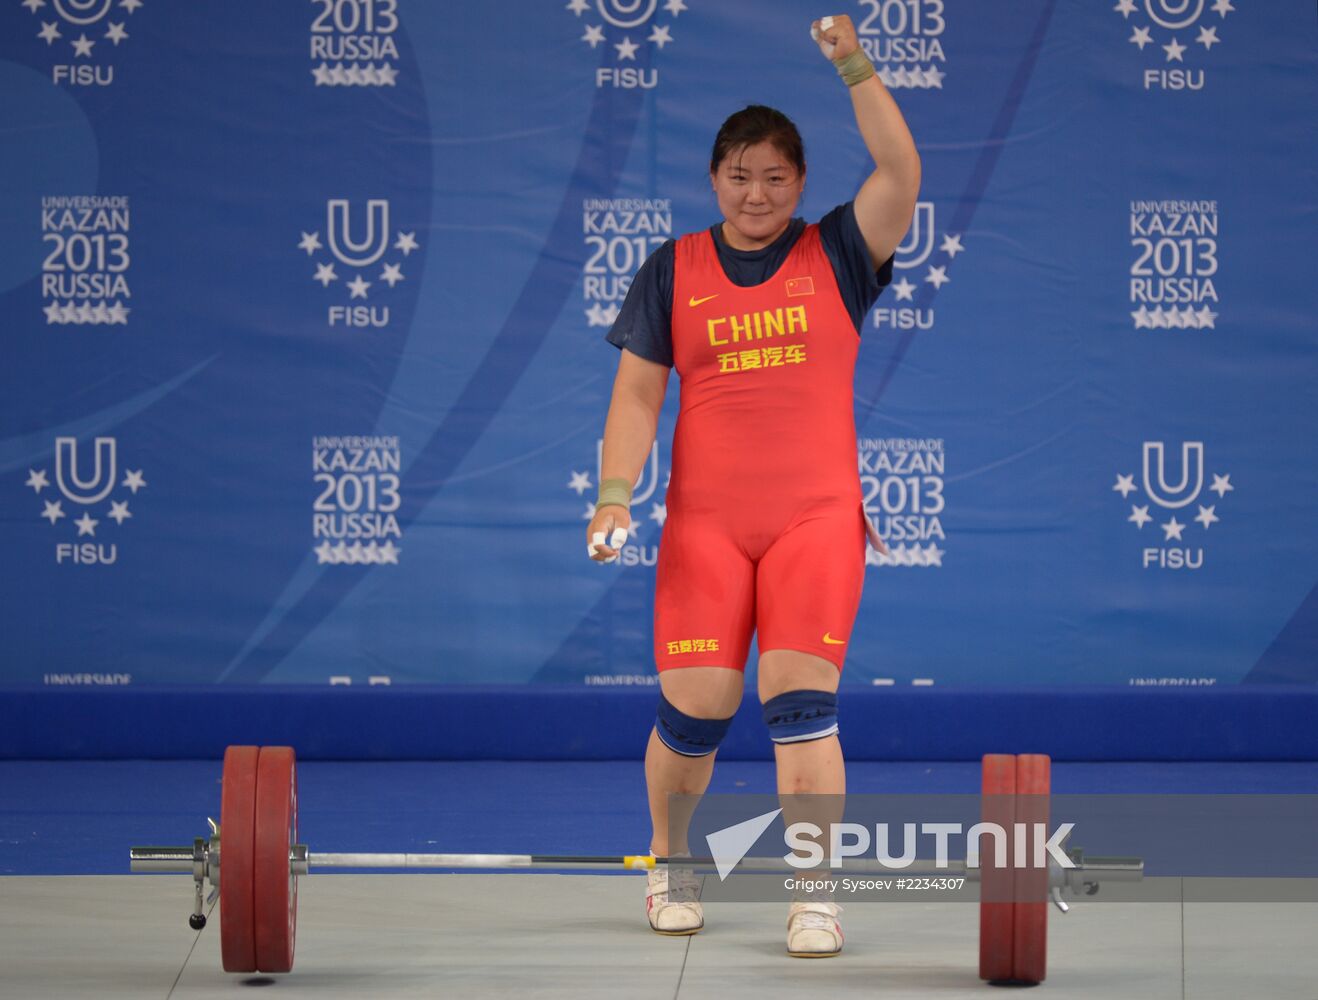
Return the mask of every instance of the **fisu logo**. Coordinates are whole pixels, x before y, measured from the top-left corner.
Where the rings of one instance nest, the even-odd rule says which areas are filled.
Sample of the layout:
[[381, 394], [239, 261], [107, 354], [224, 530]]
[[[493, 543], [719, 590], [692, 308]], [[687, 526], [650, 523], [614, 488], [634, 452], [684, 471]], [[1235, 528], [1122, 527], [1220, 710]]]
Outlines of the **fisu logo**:
[[[1228, 14], [1235, 10], [1232, 0], [1213, 0], [1210, 6], [1203, 0], [1119, 0], [1112, 9], [1131, 25], [1132, 33], [1126, 40], [1142, 53], [1148, 48], [1158, 67], [1144, 69], [1142, 81], [1145, 90], [1182, 91], [1202, 91], [1206, 83], [1205, 70], [1189, 68], [1186, 64], [1186, 53], [1195, 54], [1197, 45], [1202, 45], [1205, 55], [1223, 40], [1218, 37], [1218, 31]], [[1161, 59], [1156, 57], [1160, 49], [1163, 55]]]
[[[658, 69], [638, 65], [637, 52], [643, 50], [646, 42], [659, 51], [675, 40], [672, 34], [673, 21], [663, 24], [656, 23], [664, 14], [675, 20], [687, 7], [685, 0], [663, 0], [662, 9], [659, 0], [572, 0], [565, 6], [578, 18], [584, 18], [584, 31], [579, 40], [589, 45], [592, 51], [603, 45], [604, 61], [596, 70], [596, 86], [624, 89], [654, 89], [658, 84]], [[655, 21], [646, 35], [645, 27], [653, 17]]]
[[[117, 441], [112, 437], [95, 437], [89, 455], [74, 437], [57, 437], [55, 443], [54, 485], [59, 494], [52, 500], [42, 499], [43, 491], [52, 486], [47, 468], [29, 469], [25, 485], [33, 489], [44, 508], [39, 517], [48, 521], [52, 529], [76, 528], [76, 541], [55, 543], [55, 559], [58, 564], [86, 566], [114, 564], [118, 559], [117, 543], [113, 539], [126, 520], [134, 516], [130, 503], [135, 505], [138, 492], [147, 486], [142, 470], [126, 470], [120, 482]], [[76, 518], [64, 506], [66, 502], [83, 507], [81, 516]], [[120, 494], [123, 499], [116, 500], [111, 495], [117, 486], [132, 494]], [[91, 509], [109, 497], [109, 508]]]
[[[921, 201], [916, 204], [910, 228], [895, 251], [893, 266], [898, 272], [916, 272], [910, 275], [903, 273], [892, 284], [893, 299], [882, 300], [872, 314], [874, 327], [901, 330], [932, 330], [934, 325], [935, 313], [930, 298], [951, 280], [948, 271], [956, 256], [965, 249], [958, 234], [944, 233], [940, 242], [937, 238], [935, 205], [928, 201]], [[916, 304], [915, 293], [926, 285], [932, 286], [920, 303]], [[897, 305], [903, 302], [912, 303], [907, 307]], [[921, 268], [925, 268], [922, 275], [917, 272]]]
[[[51, 66], [53, 83], [77, 86], [108, 86], [114, 81], [114, 66], [100, 61], [111, 44], [115, 49], [129, 38], [126, 19], [114, 20], [121, 15], [132, 16], [145, 0], [119, 0], [117, 10], [113, 0], [22, 0], [21, 5], [38, 18], [41, 27], [36, 36], [53, 52], [62, 52], [64, 42], [71, 47], [70, 63]], [[104, 33], [100, 33], [100, 22], [108, 20]], [[53, 14], [54, 20], [45, 19]]]
[[[311, 278], [327, 290], [341, 280], [338, 266], [354, 269], [350, 280], [343, 280], [349, 295], [348, 303], [328, 306], [328, 326], [383, 327], [389, 325], [390, 311], [387, 305], [368, 304], [372, 287], [384, 283], [391, 290], [406, 278], [402, 269], [404, 260], [420, 247], [413, 232], [391, 231], [389, 199], [372, 198], [366, 199], [364, 212], [347, 198], [333, 198], [326, 201], [325, 244], [321, 240], [320, 231], [303, 232], [297, 246], [312, 258], [321, 250], [328, 250], [330, 260], [313, 260], [316, 269]], [[394, 260], [384, 259], [392, 249], [400, 255]], [[360, 298], [363, 304], [352, 304]]]
[[[1143, 568], [1182, 569], [1200, 569], [1204, 566], [1205, 550], [1184, 537], [1184, 533], [1197, 523], [1204, 533], [1221, 521], [1217, 509], [1227, 493], [1234, 490], [1229, 474], [1212, 473], [1212, 483], [1205, 489], [1205, 447], [1203, 441], [1185, 441], [1180, 444], [1179, 459], [1171, 457], [1177, 453], [1163, 441], [1147, 441], [1143, 443], [1142, 488], [1135, 485], [1135, 474], [1117, 474], [1112, 490], [1121, 494], [1123, 501], [1129, 501], [1130, 494], [1142, 491], [1145, 504], [1132, 503], [1126, 521], [1141, 532], [1152, 522], [1158, 521], [1157, 528], [1163, 531], [1164, 537], [1143, 548], [1141, 554]], [[1196, 504], [1198, 513], [1182, 523], [1175, 513]], [[1164, 522], [1149, 512], [1153, 506], [1171, 513]], [[1207, 492], [1218, 494], [1214, 503], [1201, 502]]]

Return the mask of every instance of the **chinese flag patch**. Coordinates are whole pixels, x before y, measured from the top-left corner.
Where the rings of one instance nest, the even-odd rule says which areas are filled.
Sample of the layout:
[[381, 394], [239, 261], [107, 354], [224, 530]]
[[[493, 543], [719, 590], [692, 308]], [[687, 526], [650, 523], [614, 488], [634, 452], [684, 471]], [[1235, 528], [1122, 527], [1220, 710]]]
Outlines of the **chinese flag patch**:
[[811, 276], [793, 278], [786, 280], [786, 293], [788, 297], [805, 296], [815, 294], [813, 279]]

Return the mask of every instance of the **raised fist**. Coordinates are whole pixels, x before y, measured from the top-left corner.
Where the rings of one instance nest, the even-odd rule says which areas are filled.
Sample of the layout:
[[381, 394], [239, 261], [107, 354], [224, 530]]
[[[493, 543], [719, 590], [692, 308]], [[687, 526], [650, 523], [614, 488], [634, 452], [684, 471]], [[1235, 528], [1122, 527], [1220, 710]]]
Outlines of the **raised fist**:
[[831, 60], [843, 59], [859, 48], [858, 37], [853, 23], [849, 15], [831, 15], [812, 22], [811, 29], [811, 38], [817, 42], [822, 53]]

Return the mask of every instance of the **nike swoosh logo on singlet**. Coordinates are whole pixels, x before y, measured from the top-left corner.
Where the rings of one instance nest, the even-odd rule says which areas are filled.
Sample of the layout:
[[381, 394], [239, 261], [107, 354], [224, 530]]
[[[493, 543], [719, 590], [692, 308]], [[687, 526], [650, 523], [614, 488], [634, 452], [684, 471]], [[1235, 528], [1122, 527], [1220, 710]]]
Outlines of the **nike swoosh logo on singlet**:
[[826, 633], [822, 640], [826, 644], [845, 644], [847, 640], [843, 639], [841, 640], [832, 638], [830, 633]]
[[715, 293], [715, 294], [698, 299], [693, 296], [690, 297], [688, 305], [693, 308], [710, 300], [717, 297], [719, 293]]

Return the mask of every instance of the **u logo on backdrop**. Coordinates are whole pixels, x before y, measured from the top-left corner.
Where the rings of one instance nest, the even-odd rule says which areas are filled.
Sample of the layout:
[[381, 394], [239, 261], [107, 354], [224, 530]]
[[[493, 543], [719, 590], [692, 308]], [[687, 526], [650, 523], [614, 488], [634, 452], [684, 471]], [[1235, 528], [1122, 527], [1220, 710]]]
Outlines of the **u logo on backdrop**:
[[[1169, 485], [1167, 477], [1164, 442], [1145, 442], [1143, 452], [1143, 477], [1145, 493], [1160, 506], [1171, 509], [1177, 509], [1189, 505], [1200, 495], [1203, 485], [1204, 465], [1203, 442], [1182, 442], [1181, 479], [1174, 485]], [[1194, 481], [1193, 490], [1188, 487], [1193, 477]], [[1151, 473], [1156, 469], [1156, 476]]]
[[389, 228], [389, 202], [383, 199], [369, 199], [367, 203], [366, 234], [364, 239], [354, 243], [350, 222], [350, 202], [346, 199], [330, 199], [327, 208], [327, 237], [331, 252], [344, 264], [355, 267], [363, 267], [374, 263], [384, 254], [388, 244]]
[[94, 504], [104, 499], [114, 487], [116, 475], [116, 439], [107, 437], [96, 437], [94, 444], [94, 472], [90, 480], [83, 480], [78, 474], [77, 439], [72, 437], [59, 437], [56, 442], [56, 482], [63, 495], [71, 501], [85, 505]]

